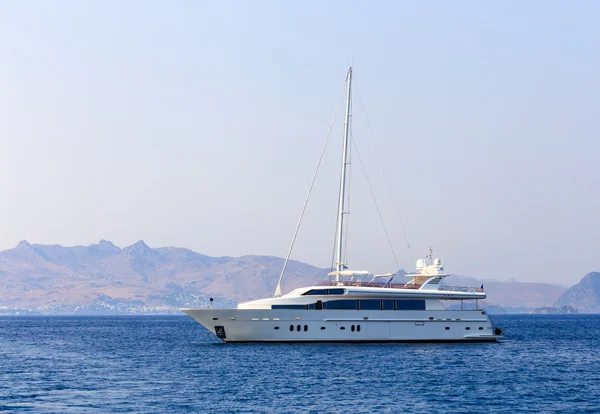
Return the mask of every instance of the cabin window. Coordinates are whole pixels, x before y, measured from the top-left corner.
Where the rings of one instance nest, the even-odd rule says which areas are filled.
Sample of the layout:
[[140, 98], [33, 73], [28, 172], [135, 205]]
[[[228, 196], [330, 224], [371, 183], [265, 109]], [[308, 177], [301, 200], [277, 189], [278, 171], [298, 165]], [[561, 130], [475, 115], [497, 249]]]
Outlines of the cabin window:
[[480, 327], [477, 329], [482, 330], [483, 330], [483, 327]]
[[425, 310], [425, 301], [423, 300], [396, 300], [396, 310]]
[[319, 329], [324, 330], [327, 328], [322, 326], [322, 327]]
[[325, 304], [327, 309], [336, 309], [351, 310], [355, 310], [358, 308], [357, 305], [358, 300], [334, 300], [332, 301], [324, 302], [324, 306], [325, 308]]
[[323, 302], [319, 300], [316, 303], [315, 309], [318, 310], [322, 310], [323, 308]]
[[352, 325], [351, 327], [351, 331], [354, 332], [355, 330], [355, 325]]
[[306, 309], [306, 305], [273, 305], [272, 304], [271, 309]]
[[297, 328], [296, 328], [299, 333], [301, 330], [301, 325], [297, 325]]
[[357, 328], [356, 328], [358, 332], [360, 332], [361, 326], [359, 325], [357, 325]]
[[342, 295], [345, 293], [345, 289], [335, 288], [333, 289], [316, 289], [310, 290], [304, 293], [303, 296], [306, 295]]
[[383, 300], [382, 301], [382, 309], [385, 310], [394, 310], [394, 300], [391, 300], [385, 299]]
[[380, 310], [381, 308], [381, 300], [375, 299], [362, 299], [364, 300], [359, 300], [359, 305], [361, 310]]
[[345, 330], [345, 327], [341, 326], [343, 327], [340, 327], [340, 330]]
[[290, 325], [290, 331], [293, 331], [294, 330], [294, 326], [292, 325]]
[[276, 326], [275, 325], [274, 330], [279, 330], [279, 328], [280, 327]]
[[309, 304], [308, 307], [308, 309], [315, 309], [315, 304]]
[[464, 328], [467, 330], [468, 330], [472, 329], [469, 327]]
[[308, 326], [306, 325], [304, 325], [304, 331], [306, 332], [308, 330]]
[[450, 327], [445, 327], [445, 330], [450, 330]]
[[325, 289], [314, 289], [302, 294], [305, 295], [327, 295], [327, 290]]

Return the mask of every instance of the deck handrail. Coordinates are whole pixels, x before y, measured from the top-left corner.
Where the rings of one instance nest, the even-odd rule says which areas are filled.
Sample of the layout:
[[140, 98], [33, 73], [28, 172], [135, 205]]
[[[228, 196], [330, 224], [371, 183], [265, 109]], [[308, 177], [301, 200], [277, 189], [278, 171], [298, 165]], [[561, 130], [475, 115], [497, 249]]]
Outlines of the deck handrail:
[[[367, 281], [321, 281], [316, 284], [316, 286], [338, 286], [371, 287], [398, 289], [420, 289], [422, 285], [415, 284], [386, 283]], [[483, 289], [475, 287], [444, 286], [443, 286], [439, 286], [438, 290], [444, 291], [465, 292], [471, 292], [484, 293]]]

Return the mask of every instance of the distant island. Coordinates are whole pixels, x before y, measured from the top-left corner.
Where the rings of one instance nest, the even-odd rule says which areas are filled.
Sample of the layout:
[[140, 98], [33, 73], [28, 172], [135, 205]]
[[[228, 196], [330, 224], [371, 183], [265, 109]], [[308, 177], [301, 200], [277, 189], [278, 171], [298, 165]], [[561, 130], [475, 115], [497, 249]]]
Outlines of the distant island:
[[[141, 240], [122, 249], [106, 239], [88, 246], [71, 246], [31, 244], [23, 239], [16, 247], [0, 252], [0, 315], [75, 314], [180, 314], [180, 307], [209, 307], [209, 298], [214, 298], [214, 307], [231, 307], [240, 302], [273, 295], [283, 263], [283, 258], [270, 256], [210, 257], [185, 248], [173, 247], [151, 248]], [[577, 284], [568, 289], [554, 284], [510, 281], [491, 281], [453, 274], [444, 279], [443, 284], [453, 286], [483, 286], [488, 298], [479, 302], [479, 306], [490, 313], [600, 313], [600, 273], [596, 272], [587, 275]], [[291, 260], [283, 282], [283, 292], [322, 280], [330, 270]], [[400, 268], [396, 273], [397, 280], [402, 280], [406, 272]]]
[[562, 306], [558, 307], [542, 307], [527, 311], [521, 313], [528, 314], [575, 314], [580, 313], [574, 307], [570, 306]]

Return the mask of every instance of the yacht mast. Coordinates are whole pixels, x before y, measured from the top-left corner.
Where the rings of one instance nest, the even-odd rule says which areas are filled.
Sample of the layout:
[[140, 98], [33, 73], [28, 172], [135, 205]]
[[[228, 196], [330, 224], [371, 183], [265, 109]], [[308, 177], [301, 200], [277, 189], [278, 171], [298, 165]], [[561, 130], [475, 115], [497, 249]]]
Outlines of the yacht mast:
[[[344, 134], [342, 160], [340, 185], [338, 209], [337, 247], [337, 254], [336, 269], [338, 273], [344, 269], [343, 256], [343, 250], [342, 246], [343, 240], [343, 233], [344, 211], [345, 191], [346, 187], [347, 159], [349, 135], [350, 114], [351, 104], [351, 93], [352, 67], [350, 67], [347, 74], [346, 114], [344, 126]], [[337, 281], [339, 278], [339, 273], [336, 277]]]

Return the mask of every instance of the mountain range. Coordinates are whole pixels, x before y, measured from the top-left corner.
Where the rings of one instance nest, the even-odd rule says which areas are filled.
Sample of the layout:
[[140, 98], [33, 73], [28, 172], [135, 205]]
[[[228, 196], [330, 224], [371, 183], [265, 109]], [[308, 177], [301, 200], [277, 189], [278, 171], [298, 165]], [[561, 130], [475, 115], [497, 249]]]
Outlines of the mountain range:
[[[110, 241], [102, 240], [95, 245], [70, 247], [35, 244], [22, 241], [14, 248], [0, 252], [0, 314], [15, 314], [40, 313], [44, 314], [103, 313], [175, 313], [182, 307], [205, 307], [209, 305], [209, 297], [215, 297], [214, 307], [230, 307], [239, 302], [273, 295], [283, 264], [283, 259], [271, 256], [211, 257], [183, 248], [171, 247], [151, 248], [142, 241], [120, 249]], [[552, 284], [488, 281], [460, 275], [450, 275], [443, 281], [446, 285], [469, 286], [484, 285], [488, 298], [481, 304], [491, 311], [516, 313], [541, 307], [560, 306], [572, 306], [586, 312], [600, 312], [600, 273], [590, 273], [578, 284], [569, 289]], [[329, 270], [290, 260], [282, 286], [284, 292], [321, 280]], [[401, 270], [397, 274], [402, 276], [407, 273]]]
[[577, 284], [568, 289], [555, 303], [555, 307], [571, 306], [580, 312], [587, 313], [600, 313], [600, 272], [592, 272], [588, 274]]
[[[24, 312], [59, 313], [91, 313], [114, 312], [137, 313], [158, 313], [174, 311], [182, 307], [208, 306], [210, 296], [215, 298], [215, 306], [231, 306], [238, 302], [262, 297], [273, 293], [284, 259], [268, 256], [212, 257], [194, 252], [188, 249], [171, 247], [151, 248], [141, 241], [124, 248], [119, 248], [109, 241], [102, 240], [97, 245], [68, 247], [34, 244], [22, 241], [14, 248], [0, 252], [0, 309], [3, 313]], [[290, 260], [282, 287], [289, 290], [304, 283], [310, 283], [323, 278], [326, 270]]]

